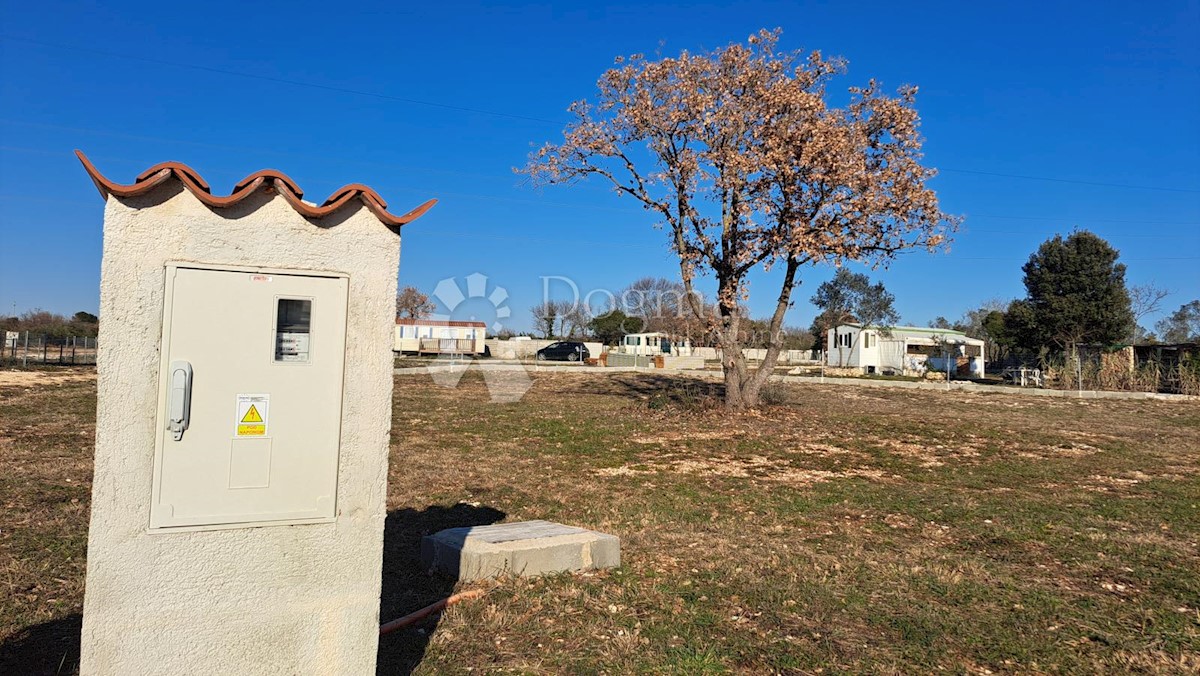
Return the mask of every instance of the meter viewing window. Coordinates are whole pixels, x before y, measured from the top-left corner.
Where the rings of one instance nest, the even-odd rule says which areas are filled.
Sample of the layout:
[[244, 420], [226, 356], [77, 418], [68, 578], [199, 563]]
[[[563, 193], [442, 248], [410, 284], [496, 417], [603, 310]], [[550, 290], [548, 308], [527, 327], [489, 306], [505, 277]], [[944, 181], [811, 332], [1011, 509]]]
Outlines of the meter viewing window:
[[275, 362], [308, 362], [310, 349], [311, 316], [312, 300], [280, 298], [277, 303]]

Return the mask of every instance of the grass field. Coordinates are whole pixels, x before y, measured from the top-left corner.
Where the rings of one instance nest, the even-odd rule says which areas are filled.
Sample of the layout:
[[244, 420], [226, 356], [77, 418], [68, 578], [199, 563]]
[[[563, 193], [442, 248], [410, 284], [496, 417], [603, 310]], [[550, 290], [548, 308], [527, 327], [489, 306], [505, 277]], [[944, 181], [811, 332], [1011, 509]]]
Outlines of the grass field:
[[[810, 385], [773, 389], [769, 408], [742, 418], [730, 418], [711, 404], [718, 385], [643, 375], [546, 373], [519, 404], [489, 404], [482, 379], [468, 373], [457, 389], [437, 388], [423, 375], [397, 377], [382, 616], [388, 620], [454, 591], [449, 583], [421, 572], [415, 549], [422, 534], [450, 526], [541, 518], [608, 531], [622, 537], [623, 567], [613, 572], [490, 583], [486, 597], [452, 608], [440, 621], [381, 639], [380, 673], [512, 670], [527, 673], [594, 672], [1008, 672], [1196, 672], [1200, 666], [1200, 402], [1074, 400]], [[95, 387], [87, 376], [0, 385], [0, 674], [73, 668], [83, 587]]]

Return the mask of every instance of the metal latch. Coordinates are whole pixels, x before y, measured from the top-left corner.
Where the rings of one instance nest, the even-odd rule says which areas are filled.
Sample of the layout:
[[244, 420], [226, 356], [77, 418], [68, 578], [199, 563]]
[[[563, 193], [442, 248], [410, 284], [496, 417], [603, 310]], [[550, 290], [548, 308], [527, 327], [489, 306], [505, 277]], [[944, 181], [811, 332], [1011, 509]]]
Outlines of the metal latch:
[[180, 441], [185, 430], [190, 426], [190, 405], [192, 382], [192, 366], [188, 361], [172, 361], [170, 366], [169, 387], [168, 416], [167, 428], [173, 435], [174, 441]]

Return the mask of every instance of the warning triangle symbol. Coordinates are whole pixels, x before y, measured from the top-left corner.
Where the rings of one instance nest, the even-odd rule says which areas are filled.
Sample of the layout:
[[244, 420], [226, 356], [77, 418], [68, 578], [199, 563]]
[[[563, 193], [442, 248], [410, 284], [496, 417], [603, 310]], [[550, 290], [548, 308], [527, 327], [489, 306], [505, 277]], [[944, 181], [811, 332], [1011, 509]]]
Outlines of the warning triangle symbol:
[[253, 403], [251, 405], [244, 415], [240, 422], [245, 423], [260, 423], [264, 421]]

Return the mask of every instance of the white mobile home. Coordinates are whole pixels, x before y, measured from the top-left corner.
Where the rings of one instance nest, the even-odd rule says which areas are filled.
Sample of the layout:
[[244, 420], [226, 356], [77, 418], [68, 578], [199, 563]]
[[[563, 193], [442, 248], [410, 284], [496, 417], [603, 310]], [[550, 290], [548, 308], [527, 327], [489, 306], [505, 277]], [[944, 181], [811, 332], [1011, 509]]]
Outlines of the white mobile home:
[[868, 374], [875, 373], [918, 375], [930, 370], [944, 372], [949, 365], [957, 376], [980, 378], [984, 376], [985, 358], [984, 341], [966, 336], [963, 332], [944, 329], [899, 326], [893, 327], [866, 327], [856, 324], [844, 324], [828, 331], [825, 352], [825, 364], [830, 367], [857, 368]]
[[673, 337], [668, 334], [659, 332], [649, 332], [647, 333], [633, 333], [625, 335], [619, 343], [617, 351], [621, 353], [641, 355], [657, 355], [688, 356], [692, 355], [692, 348], [689, 339]]
[[486, 326], [485, 322], [425, 319], [396, 318], [394, 352], [413, 354], [483, 354], [485, 350]]

